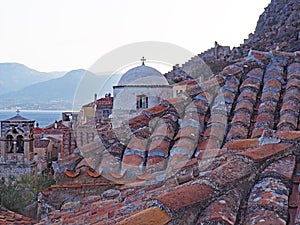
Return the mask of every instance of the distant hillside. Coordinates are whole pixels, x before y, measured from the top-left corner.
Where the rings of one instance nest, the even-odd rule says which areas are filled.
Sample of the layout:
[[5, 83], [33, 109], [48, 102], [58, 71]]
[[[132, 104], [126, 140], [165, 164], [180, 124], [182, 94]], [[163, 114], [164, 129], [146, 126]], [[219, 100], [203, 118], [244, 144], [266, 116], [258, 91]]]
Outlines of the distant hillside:
[[14, 91], [20, 90], [25, 87], [36, 83], [46, 81], [50, 79], [56, 78], [63, 75], [65, 73], [63, 72], [52, 72], [48, 73], [44, 72], [40, 72], [33, 69], [31, 69], [22, 64], [14, 63], [0, 63], [0, 94], [2, 94]]
[[[85, 104], [93, 100], [94, 93], [98, 93], [99, 89], [105, 82], [108, 76], [98, 76], [88, 71], [82, 69], [70, 71], [62, 77], [34, 84], [27, 87], [19, 91], [12, 92], [4, 94], [0, 96], [0, 108], [11, 108], [20, 107], [24, 109], [72, 109], [73, 105], [73, 101], [75, 97], [78, 99], [80, 104]], [[77, 90], [78, 86], [80, 90]]]

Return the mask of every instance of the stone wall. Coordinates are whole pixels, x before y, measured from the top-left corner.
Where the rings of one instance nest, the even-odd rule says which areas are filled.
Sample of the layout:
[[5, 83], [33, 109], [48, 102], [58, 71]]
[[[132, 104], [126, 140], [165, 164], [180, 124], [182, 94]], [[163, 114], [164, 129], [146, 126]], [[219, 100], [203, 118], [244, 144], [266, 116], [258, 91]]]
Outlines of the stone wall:
[[31, 175], [36, 173], [36, 163], [32, 164], [19, 164], [13, 163], [15, 164], [11, 164], [7, 163], [9, 164], [0, 164], [0, 176], [6, 179], [10, 176], [13, 175], [18, 178], [19, 177], [24, 174]]
[[264, 13], [260, 17], [257, 24], [254, 34], [250, 34], [248, 39], [244, 43], [241, 47], [247, 50], [251, 48], [257, 50], [267, 51], [272, 50], [276, 50], [292, 52], [299, 50], [300, 46], [300, 4], [299, 0], [273, 0], [265, 9]]

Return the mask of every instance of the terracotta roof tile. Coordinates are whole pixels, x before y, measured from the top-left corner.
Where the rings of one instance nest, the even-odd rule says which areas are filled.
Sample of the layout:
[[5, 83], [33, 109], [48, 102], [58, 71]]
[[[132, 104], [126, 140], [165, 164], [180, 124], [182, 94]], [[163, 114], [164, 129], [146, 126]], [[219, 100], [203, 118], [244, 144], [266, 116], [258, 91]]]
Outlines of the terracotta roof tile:
[[[162, 104], [159, 104], [151, 108], [144, 110], [144, 114], [148, 116], [151, 119], [155, 117], [160, 116], [166, 112], [168, 108], [168, 107]], [[133, 123], [134, 123], [134, 121], [130, 121]]]
[[239, 124], [235, 124], [234, 126], [233, 124], [229, 132], [228, 133], [227, 137], [227, 141], [234, 139], [238, 139], [247, 138], [248, 134], [248, 130], [247, 127], [244, 126]]
[[235, 113], [233, 118], [231, 122], [233, 124], [240, 124], [248, 128], [250, 127], [251, 118], [251, 114], [247, 112], [238, 112], [240, 113]]
[[289, 65], [287, 70], [288, 74], [287, 72], [287, 78], [290, 79], [300, 79], [300, 72], [299, 67], [300, 69], [300, 63], [293, 63]]
[[228, 116], [225, 114], [217, 112], [212, 112], [210, 116], [210, 121], [209, 119], [208, 123], [217, 123], [221, 124], [226, 125], [228, 120]]
[[287, 224], [285, 220], [281, 219], [278, 214], [272, 211], [268, 210], [261, 210], [259, 211], [253, 212], [249, 213], [249, 214], [246, 220], [245, 224], [253, 224], [268, 225], [272, 224], [281, 225], [285, 225]]
[[[300, 80], [298, 79], [290, 79], [287, 84], [286, 87], [287, 90], [291, 88], [295, 88], [299, 90], [300, 90]], [[299, 75], [300, 77], [300, 72]]]
[[259, 142], [258, 139], [244, 139], [240, 140], [232, 140], [226, 143], [226, 144], [223, 146], [229, 150], [243, 150], [251, 148], [257, 147], [259, 146]]
[[89, 169], [86, 171], [89, 176], [96, 178], [100, 177], [102, 175], [101, 171], [97, 171], [93, 170], [93, 171]]
[[77, 177], [78, 175], [79, 177], [80, 171], [81, 170], [73, 171], [67, 170], [64, 172], [66, 176], [73, 178]]
[[[189, 103], [189, 99], [186, 99], [184, 98], [179, 97], [177, 98], [170, 99], [164, 100], [160, 103], [162, 104], [169, 107], [170, 109], [168, 110], [172, 111], [172, 108], [175, 109], [176, 114], [181, 115], [183, 113], [184, 109], [185, 106]], [[174, 113], [174, 110], [173, 111]]]
[[293, 114], [289, 113], [286, 113], [280, 116], [280, 120], [278, 124], [277, 125], [278, 129], [283, 129], [283, 127], [287, 128], [287, 130], [295, 130], [297, 129], [298, 121], [298, 117]]
[[187, 126], [185, 127], [180, 129], [178, 133], [174, 139], [176, 140], [183, 137], [188, 138], [195, 140], [198, 140], [199, 136], [199, 129], [195, 127], [191, 126]]
[[249, 157], [255, 162], [256, 162], [267, 159], [278, 154], [283, 154], [291, 149], [291, 145], [289, 144], [269, 144], [267, 145], [266, 145], [251, 149], [244, 152], [236, 153], [235, 154], [239, 155], [243, 155]]
[[233, 76], [240, 77], [243, 73], [243, 68], [239, 66], [235, 65], [230, 65], [226, 67], [225, 67], [221, 73], [220, 74], [227, 76]]
[[288, 204], [289, 188], [286, 187], [284, 183], [277, 179], [271, 178], [264, 178], [254, 186], [248, 200], [248, 211], [251, 212], [255, 211], [256, 215], [259, 215], [263, 213], [263, 210], [256, 210], [260, 208], [263, 209], [268, 209], [273, 211], [283, 219], [287, 222], [288, 216]]
[[[75, 173], [72, 169], [81, 164], [89, 168], [81, 168], [87, 171], [90, 184], [106, 176], [117, 184], [114, 188], [119, 188], [121, 193], [114, 210], [110, 210], [110, 206], [103, 211], [97, 209], [106, 201], [102, 199], [79, 209], [77, 216], [82, 215], [82, 223], [89, 218], [91, 222], [106, 224], [115, 224], [119, 222], [141, 222], [147, 224], [147, 220], [157, 218], [148, 214], [147, 207], [157, 206], [161, 209], [156, 214], [166, 211], [174, 224], [191, 223], [208, 224], [212, 223], [233, 224], [286, 224], [288, 220], [288, 198], [296, 200], [289, 202], [291, 218], [296, 218], [298, 210], [297, 195], [297, 183], [300, 179], [296, 173], [292, 176], [295, 169], [297, 149], [297, 143], [300, 139], [300, 131], [287, 131], [300, 129], [299, 118], [300, 89], [299, 88], [300, 73], [299, 53], [262, 52], [251, 50], [248, 56], [227, 67], [213, 79], [200, 83], [196, 81], [186, 82], [188, 95], [186, 99], [169, 99], [154, 107], [146, 110], [139, 116], [131, 119], [131, 123], [103, 134], [101, 146], [83, 148], [84, 161], [62, 164]], [[93, 153], [92, 149], [102, 153], [100, 162], [91, 160], [98, 157]], [[288, 195], [292, 178], [294, 183], [292, 195]], [[94, 206], [93, 215], [88, 214], [91, 204]], [[62, 217], [56, 212], [58, 224]], [[50, 215], [48, 221], [55, 217]], [[81, 183], [77, 187], [83, 187]], [[115, 152], [113, 146], [117, 147]]]
[[168, 156], [169, 150], [169, 149], [171, 145], [170, 141], [163, 139], [152, 139], [148, 145], [148, 156], [161, 156], [165, 158]]
[[146, 146], [148, 139], [144, 138], [136, 137], [138, 136], [133, 136], [129, 143], [128, 144], [126, 149], [124, 153], [125, 155], [129, 153], [131, 149], [135, 149], [141, 151], [145, 151]]
[[210, 149], [216, 149], [221, 147], [222, 143], [223, 142], [213, 137], [208, 137], [210, 138], [204, 139], [198, 144], [198, 148], [199, 150]]
[[264, 112], [266, 113], [259, 113], [257, 117], [256, 118], [256, 123], [255, 127], [259, 127], [263, 125], [270, 128], [273, 128], [274, 124], [274, 114], [268, 113]]
[[243, 90], [240, 94], [238, 98], [238, 101], [244, 100], [248, 100], [249, 101], [254, 105], [256, 103], [257, 97], [257, 92], [252, 89], [248, 88], [247, 88]]
[[50, 142], [50, 140], [35, 140], [34, 143], [34, 147], [37, 148], [47, 148]]
[[0, 224], [6, 224], [27, 225], [31, 225], [36, 224], [36, 221], [30, 218], [17, 213], [9, 210], [5, 208], [2, 206], [0, 206]]
[[244, 89], [253, 90], [254, 89], [257, 93], [260, 89], [261, 81], [255, 78], [249, 77], [251, 78], [247, 78], [242, 84], [240, 88], [241, 91], [246, 90]]
[[125, 155], [123, 156], [122, 167], [125, 168], [141, 168], [143, 166], [144, 162], [144, 158], [138, 155], [134, 154], [129, 154], [131, 155]]
[[[165, 193], [153, 199], [154, 200], [156, 200], [160, 202], [166, 207], [172, 211], [176, 211], [192, 205], [198, 203], [198, 204], [203, 203], [208, 200], [216, 194], [215, 190], [211, 187], [207, 185], [201, 184], [196, 184], [192, 185], [183, 187], [180, 187], [168, 193]], [[197, 195], [193, 194], [197, 192]]]
[[134, 131], [135, 130], [142, 127], [147, 126], [150, 120], [150, 118], [148, 118], [145, 114], [141, 114], [128, 120], [122, 123], [127, 124], [128, 124], [129, 128]]
[[272, 78], [274, 79], [269, 79], [264, 85], [264, 89], [267, 90], [279, 91], [281, 90], [281, 86], [282, 84], [278, 79]]
[[216, 90], [220, 85], [219, 81], [223, 82], [223, 80], [217, 79], [211, 79], [200, 83], [196, 82], [195, 84], [189, 85], [187, 87], [186, 92], [189, 96], [193, 97], [201, 93], [204, 93], [209, 92], [213, 90]]
[[236, 221], [241, 200], [241, 194], [236, 190], [231, 190], [230, 192], [218, 198], [212, 203], [201, 213], [201, 217], [198, 219], [197, 224], [208, 224], [212, 223], [231, 224], [235, 224]]
[[147, 221], [147, 225], [164, 225], [171, 221], [171, 217], [165, 212], [161, 209], [157, 207], [152, 207], [147, 209], [146, 209], [133, 215], [128, 218], [127, 218], [119, 223], [117, 224], [124, 225], [144, 225], [145, 223], [145, 221]]
[[264, 174], [269, 175], [279, 175], [284, 179], [291, 180], [293, 175], [294, 169], [296, 164], [296, 160], [295, 156], [288, 156], [272, 163], [263, 171], [263, 176]]
[[280, 91], [282, 90], [263, 90], [263, 92], [261, 98], [262, 101], [271, 100], [276, 102], [278, 101], [280, 96]]
[[294, 114], [298, 114], [298, 103], [292, 100], [288, 101], [284, 101], [281, 108], [281, 112], [280, 110], [281, 113], [286, 112], [293, 112]]
[[259, 105], [258, 114], [263, 113], [271, 113], [271, 114], [275, 112], [277, 105], [277, 103], [276, 102], [267, 100], [268, 101], [265, 101]]
[[189, 138], [181, 138], [177, 140], [173, 146], [170, 151], [170, 155], [179, 154], [184, 155], [188, 155], [192, 156], [195, 150], [196, 144], [195, 140], [193, 140]]
[[218, 167], [214, 170], [209, 175], [210, 180], [212, 180], [220, 187], [229, 187], [230, 185], [234, 185], [235, 181], [247, 176], [249, 176], [253, 170], [254, 169], [251, 164], [245, 162], [240, 159], [233, 159], [227, 162], [226, 162]]
[[206, 103], [201, 100], [194, 100], [194, 101], [190, 103], [187, 107], [187, 111], [188, 110], [192, 108], [200, 114], [201, 114], [205, 115], [208, 109], [208, 104]]
[[290, 140], [290, 141], [294, 140], [296, 141], [300, 139], [300, 131], [277, 131], [276, 133], [276, 137], [282, 140]]
[[175, 131], [175, 130], [172, 124], [170, 123], [162, 123], [158, 125], [157, 125], [154, 130], [151, 136], [151, 137], [160, 136], [165, 137], [171, 139], [174, 137]]
[[147, 160], [146, 169], [148, 172], [152, 172], [164, 170], [166, 167], [166, 158], [161, 156], [148, 156]]
[[269, 126], [268, 126], [264, 124], [254, 124], [258, 127], [255, 127], [252, 131], [251, 139], [252, 138], [257, 138], [262, 136], [260, 135], [262, 135], [264, 131], [269, 129]]
[[206, 130], [205, 131], [203, 136], [206, 137], [213, 137], [221, 141], [222, 143], [224, 136], [224, 135], [226, 131], [226, 127], [221, 124], [215, 123], [213, 123], [208, 125]]
[[300, 102], [299, 90], [296, 88], [289, 88], [291, 89], [287, 89], [289, 90], [285, 92], [284, 98], [284, 102], [291, 100], [295, 101], [296, 102]]
[[248, 99], [244, 99], [240, 98], [242, 99], [239, 98], [235, 108], [235, 112], [241, 111], [245, 111], [252, 114], [253, 110], [253, 102]]

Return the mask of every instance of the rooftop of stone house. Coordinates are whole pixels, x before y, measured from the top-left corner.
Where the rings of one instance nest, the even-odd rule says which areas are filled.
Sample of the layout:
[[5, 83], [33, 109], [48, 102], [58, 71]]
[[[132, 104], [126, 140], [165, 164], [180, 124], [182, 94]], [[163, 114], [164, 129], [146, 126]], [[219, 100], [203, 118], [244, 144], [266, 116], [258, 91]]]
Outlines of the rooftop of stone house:
[[95, 101], [93, 101], [82, 106], [85, 107], [94, 107], [96, 104], [99, 108], [99, 106], [104, 105], [109, 105], [113, 103], [113, 98], [110, 93], [106, 94], [105, 93], [105, 97], [100, 98]]
[[49, 144], [50, 140], [48, 139], [35, 139], [34, 146], [36, 148], [47, 148]]
[[1, 206], [0, 207], [0, 224], [11, 225], [27, 225], [36, 224], [36, 221], [30, 218], [26, 217], [22, 215], [9, 210]]
[[298, 186], [300, 179], [300, 130], [299, 120], [300, 98], [300, 52], [289, 53], [276, 51], [264, 52], [252, 50], [246, 57], [227, 67], [213, 78], [202, 83], [191, 81], [187, 87], [186, 97], [164, 100], [158, 105], [127, 121], [119, 128], [100, 133], [100, 141], [82, 147], [59, 165], [56, 173], [61, 174], [57, 184], [46, 191], [46, 195], [59, 188], [82, 188], [88, 186], [108, 187], [99, 195], [89, 196], [64, 203], [59, 209], [51, 212], [41, 220], [39, 224], [72, 224], [75, 220], [77, 224], [200, 224], [300, 224], [300, 206]]

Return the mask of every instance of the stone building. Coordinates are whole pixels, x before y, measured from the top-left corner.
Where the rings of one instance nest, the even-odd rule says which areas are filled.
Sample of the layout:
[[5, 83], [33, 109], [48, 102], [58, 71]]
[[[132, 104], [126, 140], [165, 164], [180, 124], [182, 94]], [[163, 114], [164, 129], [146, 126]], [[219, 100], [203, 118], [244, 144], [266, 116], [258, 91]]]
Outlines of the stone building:
[[119, 81], [117, 85], [113, 87], [114, 102], [113, 105], [113, 127], [116, 127], [120, 125], [122, 121], [124, 121], [131, 117], [135, 116], [142, 111], [146, 109], [154, 106], [164, 99], [171, 98], [173, 94], [172, 89], [165, 77], [157, 70], [144, 64], [145, 59], [143, 57], [142, 61], [142, 65], [133, 68], [123, 74]]
[[109, 117], [112, 113], [113, 103], [113, 98], [110, 93], [106, 93], [108, 94], [105, 94], [105, 97], [97, 99], [97, 94], [95, 94], [94, 99], [95, 100], [91, 102], [82, 106], [82, 107], [79, 114], [80, 114], [79, 125], [83, 125], [89, 123], [97, 123], [100, 125], [105, 125], [110, 122], [108, 121]]
[[34, 125], [34, 121], [23, 117], [19, 113], [17, 110], [17, 115], [11, 118], [1, 121], [1, 126], [0, 149], [0, 175], [5, 178], [11, 175], [18, 176], [22, 174], [35, 174], [36, 172], [37, 164], [34, 159], [34, 140], [33, 135]]

